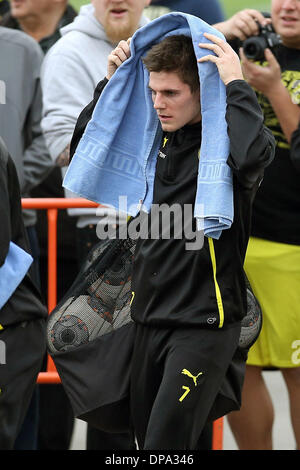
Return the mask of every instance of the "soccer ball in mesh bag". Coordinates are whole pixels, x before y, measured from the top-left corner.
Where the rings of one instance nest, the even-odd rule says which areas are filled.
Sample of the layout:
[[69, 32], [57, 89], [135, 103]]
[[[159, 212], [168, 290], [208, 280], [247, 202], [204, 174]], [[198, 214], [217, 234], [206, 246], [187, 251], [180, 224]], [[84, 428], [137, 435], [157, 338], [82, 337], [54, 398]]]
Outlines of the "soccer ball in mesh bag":
[[55, 323], [51, 332], [51, 338], [53, 346], [56, 350], [61, 351], [65, 351], [72, 348], [88, 342], [89, 334], [87, 326], [81, 319], [76, 316], [72, 315], [66, 315], [60, 319]]
[[262, 314], [260, 306], [256, 298], [249, 288], [247, 291], [247, 315], [242, 319], [241, 326], [241, 331], [239, 341], [239, 346], [242, 348], [248, 348], [253, 345], [257, 338], [260, 332], [262, 324]]
[[70, 299], [50, 318], [51, 322], [48, 328], [48, 334], [51, 338], [48, 338], [48, 344], [52, 352], [61, 352], [70, 350], [76, 348], [81, 345], [87, 343], [97, 337], [113, 331], [112, 320], [112, 315], [105, 305], [101, 303], [101, 299], [92, 298], [86, 295], [80, 295], [76, 300]]

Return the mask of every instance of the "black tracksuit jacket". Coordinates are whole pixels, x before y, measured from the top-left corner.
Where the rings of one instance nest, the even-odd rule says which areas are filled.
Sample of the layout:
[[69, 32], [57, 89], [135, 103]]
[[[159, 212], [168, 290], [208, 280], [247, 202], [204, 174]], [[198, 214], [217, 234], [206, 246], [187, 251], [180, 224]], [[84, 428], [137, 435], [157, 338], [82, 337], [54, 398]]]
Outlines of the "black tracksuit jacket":
[[[0, 215], [1, 225], [0, 248], [0, 268], [4, 263], [9, 250], [9, 245], [11, 241], [29, 253], [30, 251], [22, 216], [21, 203], [21, 198], [18, 178], [15, 166], [1, 138], [0, 139]], [[0, 325], [4, 327], [30, 320], [34, 320], [38, 318], [47, 318], [47, 310], [42, 301], [40, 293], [32, 279], [31, 267], [13, 294], [5, 304], [0, 311]]]
[[[243, 266], [251, 225], [252, 204], [257, 189], [262, 179], [264, 169], [274, 158], [275, 141], [270, 131], [263, 125], [263, 117], [254, 92], [244, 80], [236, 80], [227, 85], [227, 108], [226, 117], [230, 142], [230, 152], [228, 163], [233, 172], [234, 206], [234, 221], [230, 229], [224, 230], [219, 240], [215, 240], [205, 237], [203, 248], [196, 250], [185, 250], [185, 244], [191, 240], [169, 238], [169, 240], [159, 239], [138, 240], [136, 248], [132, 284], [134, 293], [131, 309], [133, 319], [139, 323], [161, 327], [193, 326], [209, 328], [224, 328], [241, 320], [246, 313], [247, 301]], [[173, 133], [163, 136], [169, 139], [166, 147], [161, 150], [167, 158], [158, 157], [157, 161], [153, 204], [193, 204], [195, 200], [199, 150], [201, 143], [201, 123], [191, 126], [186, 126]], [[103, 80], [98, 85], [95, 91], [94, 99], [83, 111], [79, 117], [72, 140], [71, 151], [72, 156], [99, 97], [107, 81]]]

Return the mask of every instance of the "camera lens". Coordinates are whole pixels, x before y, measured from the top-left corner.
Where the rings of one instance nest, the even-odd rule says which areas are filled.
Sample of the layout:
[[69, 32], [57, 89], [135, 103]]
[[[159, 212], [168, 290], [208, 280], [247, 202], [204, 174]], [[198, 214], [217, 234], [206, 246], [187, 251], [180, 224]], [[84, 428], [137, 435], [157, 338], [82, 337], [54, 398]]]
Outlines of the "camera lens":
[[255, 59], [257, 55], [258, 51], [257, 45], [252, 43], [248, 45], [246, 49], [245, 47], [244, 50], [246, 56], [251, 59]]
[[243, 46], [244, 52], [247, 58], [253, 60], [263, 60], [264, 58], [264, 51], [267, 46], [265, 39], [262, 37], [252, 37], [243, 42]]

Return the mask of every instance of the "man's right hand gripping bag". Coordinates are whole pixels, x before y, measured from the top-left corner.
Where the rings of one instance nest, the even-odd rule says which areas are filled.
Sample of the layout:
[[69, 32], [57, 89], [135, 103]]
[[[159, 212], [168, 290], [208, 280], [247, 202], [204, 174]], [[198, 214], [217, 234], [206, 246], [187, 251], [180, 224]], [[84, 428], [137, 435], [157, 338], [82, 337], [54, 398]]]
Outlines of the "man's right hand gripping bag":
[[129, 393], [130, 367], [134, 341], [134, 325], [130, 313], [132, 266], [135, 244], [132, 240], [109, 239], [100, 242], [91, 250], [75, 281], [62, 300], [48, 317], [47, 334], [48, 351], [53, 359], [65, 390], [70, 400], [75, 416], [106, 432], [127, 432], [130, 428]]

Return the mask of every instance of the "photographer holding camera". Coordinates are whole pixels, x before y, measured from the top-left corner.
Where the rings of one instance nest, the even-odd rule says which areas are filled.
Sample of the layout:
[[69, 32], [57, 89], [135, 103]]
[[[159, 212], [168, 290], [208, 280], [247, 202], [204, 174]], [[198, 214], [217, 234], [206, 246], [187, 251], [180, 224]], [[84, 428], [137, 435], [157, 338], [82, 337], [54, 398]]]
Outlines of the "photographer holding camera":
[[[259, 338], [249, 352], [241, 410], [228, 416], [230, 425], [240, 449], [272, 449], [272, 431], [274, 416], [272, 401], [262, 375], [262, 370], [268, 368], [280, 369], [288, 389], [292, 424], [295, 438], [296, 447], [300, 449], [300, 369], [299, 350], [294, 350], [300, 337], [300, 319], [299, 315], [300, 293], [300, 179], [291, 159], [290, 144], [292, 134], [298, 127], [300, 115], [300, 0], [271, 0], [271, 18], [266, 18], [260, 11], [249, 9], [240, 11], [225, 22], [213, 25], [224, 34], [228, 41], [235, 43], [241, 42], [240, 53], [244, 77], [256, 91], [265, 119], [265, 125], [270, 128], [276, 139], [276, 155], [269, 167], [265, 169], [264, 179], [256, 195], [253, 207], [252, 234], [249, 242], [245, 264], [245, 270], [263, 311], [263, 327]], [[259, 49], [263, 49], [263, 55], [255, 55]]]

